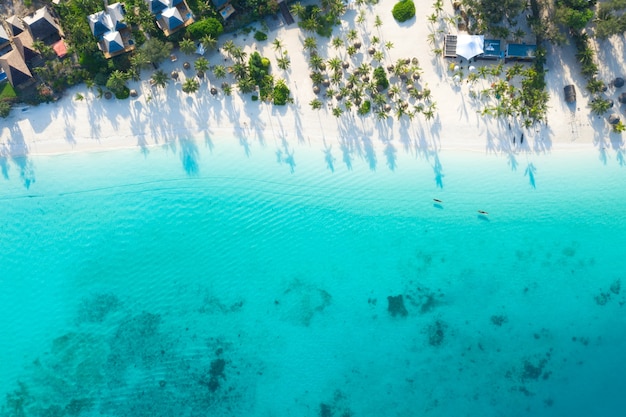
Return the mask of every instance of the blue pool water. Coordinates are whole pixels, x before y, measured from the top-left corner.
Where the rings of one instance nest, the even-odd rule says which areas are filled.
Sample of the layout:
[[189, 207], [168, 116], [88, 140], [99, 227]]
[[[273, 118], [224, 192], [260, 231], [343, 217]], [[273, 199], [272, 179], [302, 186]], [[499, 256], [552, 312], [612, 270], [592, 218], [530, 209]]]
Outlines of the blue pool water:
[[448, 151], [427, 155], [390, 150], [345, 162], [339, 150], [301, 144], [288, 153], [266, 145], [243, 149], [237, 144], [185, 140], [160, 148], [2, 160], [4, 179], [0, 183], [0, 358], [1, 415], [266, 416], [617, 416], [626, 407], [626, 317], [624, 313], [626, 172], [616, 159], [601, 160], [592, 147], [543, 155], [492, 156], [479, 152]]

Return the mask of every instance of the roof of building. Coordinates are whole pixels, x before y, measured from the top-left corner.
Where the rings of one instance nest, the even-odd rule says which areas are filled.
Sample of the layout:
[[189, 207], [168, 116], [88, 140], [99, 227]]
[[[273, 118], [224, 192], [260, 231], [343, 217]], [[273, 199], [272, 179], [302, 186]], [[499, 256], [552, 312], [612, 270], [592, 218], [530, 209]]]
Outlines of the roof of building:
[[167, 0], [146, 0], [147, 4], [148, 2], [149, 9], [151, 13], [156, 14], [169, 7], [170, 7], [169, 1]]
[[4, 27], [0, 24], [0, 47], [9, 42], [10, 42], [9, 37]]
[[38, 57], [39, 53], [34, 49], [33, 44], [33, 39], [26, 30], [13, 38], [13, 43], [15, 46], [15, 50], [17, 50], [20, 55], [25, 62], [29, 62]]
[[56, 54], [58, 58], [62, 58], [66, 56], [67, 54], [67, 46], [64, 41], [63, 39], [62, 39], [53, 44], [52, 47]]
[[99, 12], [92, 14], [88, 16], [88, 21], [93, 35], [99, 38], [105, 33], [111, 30], [108, 20], [107, 15], [104, 11], [99, 11]]
[[24, 31], [24, 26], [22, 21], [15, 15], [13, 15], [6, 19], [5, 21], [7, 24], [9, 31], [12, 36], [16, 36], [20, 34], [20, 33]]
[[219, 9], [227, 3], [228, 3], [229, 0], [212, 0], [212, 2], [217, 9]]
[[171, 31], [171, 30], [183, 25], [184, 21], [180, 13], [176, 7], [172, 7], [164, 10], [162, 13], [163, 22], [164, 22], [167, 29]]
[[12, 86], [16, 87], [32, 79], [32, 74], [24, 61], [18, 51], [12, 49], [12, 51], [0, 57], [0, 64]]
[[119, 51], [124, 49], [123, 39], [122, 41], [121, 34], [117, 31], [112, 31], [106, 33], [103, 37], [103, 41], [105, 48], [105, 52], [112, 54]]
[[126, 24], [122, 21], [124, 21], [125, 11], [122, 4], [118, 2], [107, 6], [106, 11], [110, 19], [112, 27], [112, 30], [118, 30], [126, 27]]
[[55, 36], [59, 36], [59, 28], [47, 7], [42, 7], [35, 12], [32, 16], [27, 16], [23, 18], [24, 24], [28, 26], [32, 36], [35, 40], [44, 40]]

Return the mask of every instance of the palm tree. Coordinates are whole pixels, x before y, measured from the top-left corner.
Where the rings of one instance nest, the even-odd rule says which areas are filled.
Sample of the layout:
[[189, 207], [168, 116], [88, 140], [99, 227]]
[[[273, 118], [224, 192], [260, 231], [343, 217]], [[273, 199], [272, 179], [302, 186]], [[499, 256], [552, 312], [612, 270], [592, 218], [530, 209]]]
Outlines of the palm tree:
[[229, 57], [233, 58], [233, 52], [237, 47], [233, 41], [232, 40], [228, 40], [223, 44], [222, 49], [225, 52], [229, 55]]
[[287, 54], [285, 53], [282, 57], [278, 58], [277, 59], [277, 65], [280, 69], [285, 70], [285, 71], [289, 69], [291, 61]]
[[236, 62], [231, 68], [231, 72], [237, 80], [240, 80], [244, 78], [248, 75], [248, 69], [246, 64], [240, 62]]
[[227, 73], [226, 70], [226, 68], [222, 65], [218, 65], [220, 64], [213, 66], [213, 74], [217, 79], [225, 78]]
[[180, 51], [187, 55], [191, 54], [195, 52], [196, 48], [194, 41], [190, 39], [184, 39], [180, 41], [179, 45]]
[[605, 113], [609, 110], [611, 106], [611, 102], [602, 98], [598, 97], [597, 97], [592, 100], [591, 101], [589, 105], [591, 109], [591, 111], [597, 115], [601, 115]]
[[342, 108], [338, 106], [337, 106], [333, 108], [332, 112], [335, 117], [340, 117], [343, 113], [344, 112]]
[[313, 99], [309, 104], [313, 110], [318, 110], [322, 108], [322, 103], [319, 99], [315, 98], [317, 99]]
[[340, 72], [342, 67], [342, 63], [341, 59], [337, 57], [333, 57], [333, 58], [328, 59], [327, 63], [329, 67], [332, 71], [336, 73]]
[[272, 43], [275, 51], [278, 51], [281, 55], [282, 53], [282, 49], [284, 46], [284, 44], [281, 39], [277, 38], [275, 38]]
[[242, 62], [246, 59], [247, 55], [248, 54], [244, 51], [243, 51], [242, 47], [237, 46], [233, 49], [232, 53], [232, 57], [236, 60], [240, 62]]
[[210, 34], [205, 34], [200, 40], [200, 42], [205, 49], [206, 50], [211, 50], [216, 48], [217, 46], [217, 40], [214, 36]]
[[319, 72], [312, 72], [310, 75], [311, 78], [314, 85], [318, 85], [322, 83], [324, 79], [323, 75]]
[[365, 10], [361, 9], [359, 12], [359, 14], [355, 21], [359, 24], [363, 24], [365, 21]]
[[346, 39], [350, 42], [354, 42], [357, 38], [358, 37], [358, 33], [355, 29], [351, 29], [347, 32], [346, 37]]
[[209, 61], [205, 58], [203, 57], [199, 57], [194, 63], [194, 67], [196, 71], [199, 78], [203, 78], [205, 73], [209, 68]]
[[158, 87], [165, 88], [169, 82], [170, 76], [162, 70], [157, 70], [152, 74], [151, 79], [151, 84]]
[[314, 55], [309, 58], [309, 67], [316, 71], [320, 71], [326, 66], [322, 65], [324, 64], [324, 60], [321, 56], [317, 55]]
[[298, 19], [302, 19], [305, 15], [306, 11], [306, 8], [299, 2], [297, 2], [292, 5], [290, 9], [290, 12], [294, 15], [298, 17]]
[[331, 42], [333, 47], [336, 49], [338, 49], [344, 45], [344, 40], [338, 37], [334, 37]]
[[318, 44], [316, 38], [312, 36], [307, 36], [304, 40], [303, 44], [305, 49], [309, 51], [309, 52], [317, 49]]
[[187, 78], [183, 84], [182, 87], [182, 91], [188, 94], [191, 94], [197, 92], [199, 88], [199, 81], [194, 78]]
[[129, 79], [130, 78], [128, 74], [122, 71], [118, 70], [114, 70], [110, 75], [106, 83], [106, 87], [112, 91], [116, 95], [122, 92], [126, 88], [126, 84]]
[[376, 15], [374, 25], [377, 30], [379, 30], [382, 25], [382, 20], [380, 16], [378, 15]]
[[372, 54], [372, 59], [380, 63], [384, 60], [384, 53], [381, 51], [377, 51], [379, 50], [375, 51], [373, 55]]
[[245, 77], [241, 79], [240, 79], [237, 84], [239, 89], [242, 93], [250, 93], [254, 91], [255, 91], [256, 87], [255, 82], [251, 77]]
[[194, 65], [194, 69], [197, 71], [202, 72], [206, 72], [209, 68], [209, 62], [206, 58], [202, 57], [200, 57], [195, 61]]

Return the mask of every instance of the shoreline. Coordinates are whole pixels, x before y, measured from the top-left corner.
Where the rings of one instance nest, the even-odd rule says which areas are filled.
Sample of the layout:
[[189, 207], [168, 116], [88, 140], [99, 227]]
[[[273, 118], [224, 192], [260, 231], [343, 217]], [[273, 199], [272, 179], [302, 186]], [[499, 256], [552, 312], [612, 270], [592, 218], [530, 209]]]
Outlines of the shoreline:
[[[547, 123], [526, 129], [492, 118], [480, 116], [468, 83], [455, 81], [446, 66], [456, 61], [433, 55], [426, 40], [428, 30], [426, 16], [418, 16], [408, 24], [397, 24], [383, 4], [367, 8], [366, 25], [355, 24], [356, 10], [348, 9], [342, 26], [334, 29], [333, 36], [340, 36], [350, 29], [357, 28], [365, 42], [372, 34], [371, 23], [376, 15], [383, 19], [381, 41], [394, 43], [383, 66], [400, 58], [417, 57], [423, 73], [419, 84], [430, 89], [437, 107], [435, 119], [427, 122], [420, 114], [411, 122], [406, 116], [399, 120], [392, 117], [381, 121], [372, 113], [362, 118], [353, 111], [336, 118], [329, 107], [314, 111], [308, 103], [318, 97], [313, 93], [305, 51], [301, 41], [307, 34], [294, 25], [270, 31], [267, 41], [255, 42], [250, 35], [224, 35], [221, 42], [231, 39], [249, 53], [256, 50], [272, 61], [272, 74], [277, 78], [285, 78], [295, 103], [284, 106], [268, 105], [236, 92], [226, 98], [219, 87], [221, 81], [208, 74], [197, 93], [189, 95], [181, 91], [184, 78], [194, 76], [194, 70], [184, 71], [181, 64], [185, 61], [193, 62], [196, 56], [185, 56], [178, 51], [178, 61], [161, 63], [161, 69], [168, 73], [175, 69], [182, 75], [163, 89], [149, 85], [150, 71], [143, 71], [139, 82], [130, 81], [127, 85], [138, 92], [138, 97], [121, 100], [99, 98], [83, 84], [69, 89], [60, 100], [54, 103], [14, 108], [0, 130], [0, 155], [5, 158], [152, 147], [159, 146], [184, 138], [235, 139], [243, 143], [290, 148], [315, 145], [323, 147], [349, 142], [365, 142], [377, 153], [390, 143], [413, 152], [435, 153], [451, 149], [500, 154], [541, 154], [573, 148], [619, 151], [623, 148], [623, 136], [611, 132], [606, 120], [589, 114], [583, 80], [578, 71], [573, 48], [568, 46], [557, 48], [549, 45], [546, 81], [550, 97]], [[272, 40], [276, 38], [282, 39], [293, 63], [288, 71], [278, 70]], [[568, 107], [559, 91], [565, 78], [576, 85], [579, 97], [575, 107]], [[326, 43], [331, 40], [318, 37], [320, 55], [328, 58], [342, 55]], [[205, 55], [212, 65], [227, 59], [218, 52], [213, 51]], [[517, 139], [516, 148], [523, 133], [526, 139], [523, 148], [513, 151], [513, 141]], [[607, 63], [606, 75], [626, 68], [612, 69], [617, 63]], [[210, 86], [218, 86], [220, 93], [214, 98], [209, 92]], [[412, 44], [405, 40], [410, 37], [422, 40]], [[77, 92], [85, 97], [81, 102], [74, 99]], [[478, 61], [477, 65], [491, 65], [490, 61]], [[362, 59], [367, 60], [367, 52], [361, 52]], [[566, 69], [569, 73], [559, 73], [558, 68]], [[611, 42], [624, 42], [613, 38]]]

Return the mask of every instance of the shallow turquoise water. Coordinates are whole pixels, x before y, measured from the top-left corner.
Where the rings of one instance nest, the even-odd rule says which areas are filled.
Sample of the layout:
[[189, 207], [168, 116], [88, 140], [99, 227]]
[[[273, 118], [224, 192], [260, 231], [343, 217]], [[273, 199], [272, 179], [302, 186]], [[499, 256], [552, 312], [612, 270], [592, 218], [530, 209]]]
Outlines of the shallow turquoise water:
[[[389, 415], [467, 416], [620, 415], [624, 408], [626, 329], [623, 282], [626, 187], [624, 167], [611, 158], [602, 163], [593, 149], [518, 157], [516, 170], [509, 159], [480, 153], [444, 151], [437, 155], [410, 155], [401, 150], [344, 163], [338, 148], [331, 159], [322, 149], [299, 145], [290, 157], [270, 146], [252, 146], [247, 152], [237, 145], [183, 141], [164, 148], [43, 157], [3, 162], [5, 178], [0, 184], [0, 304], [3, 312], [0, 316], [0, 378], [3, 415], [81, 415], [157, 415], [352, 416]], [[406, 314], [390, 314], [388, 297], [401, 295]]]

